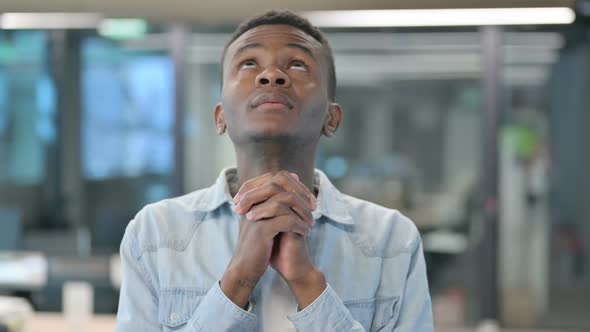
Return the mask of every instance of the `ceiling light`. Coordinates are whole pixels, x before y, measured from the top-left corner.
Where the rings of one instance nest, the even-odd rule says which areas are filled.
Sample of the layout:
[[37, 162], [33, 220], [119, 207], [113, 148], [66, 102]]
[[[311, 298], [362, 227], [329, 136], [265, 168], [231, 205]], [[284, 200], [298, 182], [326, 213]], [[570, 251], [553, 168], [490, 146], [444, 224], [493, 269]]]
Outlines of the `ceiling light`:
[[412, 10], [353, 10], [331, 11], [313, 11], [301, 13], [315, 25], [322, 27], [417, 27], [442, 26], [474, 26], [497, 25], [529, 25], [552, 24], [571, 24], [575, 19], [575, 14], [572, 9], [565, 7], [548, 7], [544, 8], [500, 8], [478, 9], [434, 9]]
[[0, 27], [3, 29], [95, 29], [101, 18], [99, 14], [93, 13], [6, 13], [1, 15], [0, 16]]

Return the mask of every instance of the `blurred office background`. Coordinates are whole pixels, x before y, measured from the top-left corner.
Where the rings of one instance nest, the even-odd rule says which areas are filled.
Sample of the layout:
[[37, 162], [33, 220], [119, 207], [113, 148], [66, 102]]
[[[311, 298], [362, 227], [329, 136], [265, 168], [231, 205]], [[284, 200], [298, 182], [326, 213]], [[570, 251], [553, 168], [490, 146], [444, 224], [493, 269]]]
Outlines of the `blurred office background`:
[[[342, 191], [399, 210], [410, 216], [422, 233], [437, 330], [476, 328], [482, 320], [493, 319], [503, 328], [566, 331], [590, 330], [590, 115], [590, 1], [394, 1], [329, 1], [285, 1], [280, 6], [307, 13], [326, 32], [334, 50], [338, 81], [337, 100], [345, 109], [343, 125], [335, 137], [321, 141], [316, 166], [324, 171]], [[234, 164], [233, 148], [227, 136], [215, 135], [212, 110], [220, 97], [220, 53], [238, 22], [275, 5], [271, 2], [99, 1], [34, 1], [0, 0], [0, 32], [0, 294], [25, 298], [36, 312], [30, 319], [41, 317], [56, 323], [64, 306], [63, 287], [67, 282], [84, 281], [93, 287], [92, 309], [108, 327], [117, 309], [119, 279], [117, 253], [127, 223], [143, 205], [211, 185], [222, 167]], [[408, 24], [363, 25], [361, 12], [341, 22], [322, 20], [332, 14], [315, 10], [476, 8], [565, 7], [565, 21], [552, 21], [551, 13], [532, 14], [531, 20], [518, 23], [433, 24], [417, 19]]]

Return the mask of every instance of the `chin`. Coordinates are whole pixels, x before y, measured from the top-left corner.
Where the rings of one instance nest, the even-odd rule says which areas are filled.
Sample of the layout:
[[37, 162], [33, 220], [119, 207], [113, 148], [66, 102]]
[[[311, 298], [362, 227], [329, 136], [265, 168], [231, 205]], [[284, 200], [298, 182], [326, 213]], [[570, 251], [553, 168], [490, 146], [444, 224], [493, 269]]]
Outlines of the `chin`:
[[286, 119], [278, 119], [264, 117], [260, 119], [248, 119], [247, 122], [243, 123], [243, 130], [242, 132], [248, 136], [257, 136], [267, 137], [286, 136], [292, 134], [293, 129], [292, 123]]
[[260, 142], [269, 141], [289, 141], [293, 139], [293, 135], [287, 132], [282, 128], [266, 128], [264, 129], [260, 129], [248, 132], [246, 136], [248, 141]]
[[263, 134], [259, 133], [259, 134], [250, 135], [249, 140], [249, 141], [254, 142], [291, 142], [293, 139], [293, 137], [289, 135], [281, 134]]

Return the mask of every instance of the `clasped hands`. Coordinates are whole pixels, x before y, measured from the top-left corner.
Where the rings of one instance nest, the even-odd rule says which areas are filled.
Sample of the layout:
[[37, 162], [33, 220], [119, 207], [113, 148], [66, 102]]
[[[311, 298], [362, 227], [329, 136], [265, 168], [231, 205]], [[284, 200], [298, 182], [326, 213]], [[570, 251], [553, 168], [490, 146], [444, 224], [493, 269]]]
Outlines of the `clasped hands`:
[[266, 271], [269, 265], [277, 271], [287, 283], [295, 296], [301, 309], [310, 304], [322, 293], [326, 286], [324, 275], [313, 265], [308, 248], [307, 239], [315, 222], [311, 212], [317, 208], [316, 198], [299, 180], [297, 174], [281, 171], [274, 174], [268, 173], [249, 180], [242, 185], [234, 197], [235, 211], [241, 216], [238, 240], [236, 250], [221, 280], [221, 287], [228, 298], [241, 307], [245, 307], [251, 293], [258, 281]]

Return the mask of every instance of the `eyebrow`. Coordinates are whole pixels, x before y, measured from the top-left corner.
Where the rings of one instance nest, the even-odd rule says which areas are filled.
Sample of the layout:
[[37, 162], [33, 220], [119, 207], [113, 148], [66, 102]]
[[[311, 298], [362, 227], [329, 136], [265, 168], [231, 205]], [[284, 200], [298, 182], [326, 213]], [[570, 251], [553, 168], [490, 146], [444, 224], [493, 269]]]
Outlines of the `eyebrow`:
[[[250, 49], [261, 48], [265, 48], [262, 44], [258, 43], [251, 43], [242, 46], [236, 50], [235, 55], [234, 53], [233, 57], [236, 57]], [[304, 52], [310, 56], [315, 60], [317, 59], [311, 50], [311, 49], [307, 47], [297, 43], [288, 43], [286, 47], [293, 48], [300, 50]]]
[[294, 43], [290, 43], [286, 45], [290, 48], [293, 48], [301, 50], [306, 53], [310, 56], [315, 60], [316, 60], [315, 56], [311, 50], [311, 49], [307, 47], [300, 44]]
[[252, 44], [248, 44], [244, 45], [237, 49], [233, 57], [236, 57], [248, 50], [254, 48], [263, 48], [263, 45], [259, 43], [250, 43]]

